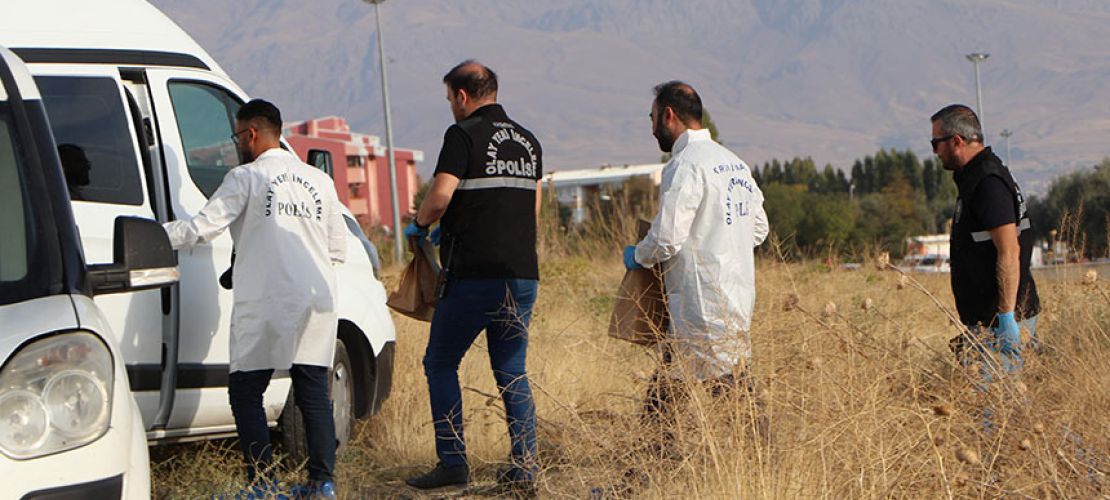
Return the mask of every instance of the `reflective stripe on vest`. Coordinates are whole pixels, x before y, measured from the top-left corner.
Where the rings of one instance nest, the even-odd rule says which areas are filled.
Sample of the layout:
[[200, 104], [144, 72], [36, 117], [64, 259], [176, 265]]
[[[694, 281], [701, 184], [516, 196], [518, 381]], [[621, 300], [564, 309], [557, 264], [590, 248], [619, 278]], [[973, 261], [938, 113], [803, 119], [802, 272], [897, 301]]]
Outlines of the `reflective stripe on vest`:
[[[976, 243], [991, 241], [991, 234], [989, 230], [984, 230], [971, 233], [971, 236]], [[1029, 218], [1023, 218], [1018, 227], [1018, 234], [1031, 228], [1031, 224]]]
[[500, 177], [484, 178], [464, 179], [460, 181], [456, 189], [459, 190], [474, 190], [504, 188], [513, 188], [530, 190], [535, 191], [538, 183], [535, 179]]

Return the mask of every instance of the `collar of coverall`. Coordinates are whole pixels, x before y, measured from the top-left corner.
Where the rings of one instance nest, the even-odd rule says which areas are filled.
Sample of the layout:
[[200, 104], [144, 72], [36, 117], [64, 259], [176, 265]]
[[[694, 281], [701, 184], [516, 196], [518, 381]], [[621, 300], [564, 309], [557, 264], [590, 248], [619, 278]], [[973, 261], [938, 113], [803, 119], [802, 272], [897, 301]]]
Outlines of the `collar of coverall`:
[[291, 154], [284, 149], [280, 147], [274, 147], [267, 150], [258, 156], [255, 160], [255, 163], [265, 157], [284, 155]]
[[675, 155], [683, 149], [691, 142], [695, 142], [707, 140], [711, 140], [711, 136], [708, 129], [688, 129], [681, 134], [672, 147], [672, 155]]

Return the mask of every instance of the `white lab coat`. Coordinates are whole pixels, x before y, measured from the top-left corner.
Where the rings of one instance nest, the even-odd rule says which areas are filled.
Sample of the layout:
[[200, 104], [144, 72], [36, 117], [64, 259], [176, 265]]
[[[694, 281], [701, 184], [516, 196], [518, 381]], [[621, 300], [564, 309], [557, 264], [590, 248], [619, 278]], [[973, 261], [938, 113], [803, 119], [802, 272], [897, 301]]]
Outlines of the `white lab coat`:
[[636, 247], [635, 260], [646, 268], [662, 263], [671, 319], [670, 330], [675, 376], [708, 379], [732, 374], [734, 367], [746, 363], [751, 357], [750, 327], [755, 298], [754, 248], [763, 242], [769, 230], [762, 194], [745, 163], [729, 150], [712, 140], [708, 130], [686, 130], [675, 142], [670, 162], [664, 167], [660, 192], [660, 209], [648, 234]]
[[337, 325], [335, 274], [332, 263], [342, 263], [346, 255], [346, 229], [333, 181], [327, 174], [302, 162], [290, 152], [275, 147], [263, 153], [254, 162], [231, 169], [207, 203], [192, 219], [169, 222], [164, 226], [175, 249], [183, 249], [208, 242], [230, 227], [237, 254], [233, 274], [234, 303], [231, 320], [230, 345], [230, 372], [267, 369], [286, 370], [294, 363], [330, 367], [333, 359]]

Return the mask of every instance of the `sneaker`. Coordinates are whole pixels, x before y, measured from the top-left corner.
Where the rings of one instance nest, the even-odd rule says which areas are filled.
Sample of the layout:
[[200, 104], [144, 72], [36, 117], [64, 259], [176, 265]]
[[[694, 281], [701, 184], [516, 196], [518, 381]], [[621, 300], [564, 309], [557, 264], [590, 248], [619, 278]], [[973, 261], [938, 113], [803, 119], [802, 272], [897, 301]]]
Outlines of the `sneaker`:
[[290, 495], [293, 500], [331, 500], [337, 498], [335, 485], [333, 481], [327, 481], [323, 482], [311, 482], [307, 484], [292, 486]]
[[420, 489], [431, 489], [449, 486], [466, 485], [469, 481], [469, 470], [467, 465], [447, 466], [440, 461], [435, 468], [426, 473], [411, 477], [405, 480], [407, 485]]
[[234, 494], [218, 494], [212, 496], [212, 500], [290, 500], [288, 495], [277, 485], [256, 485], [247, 487]]

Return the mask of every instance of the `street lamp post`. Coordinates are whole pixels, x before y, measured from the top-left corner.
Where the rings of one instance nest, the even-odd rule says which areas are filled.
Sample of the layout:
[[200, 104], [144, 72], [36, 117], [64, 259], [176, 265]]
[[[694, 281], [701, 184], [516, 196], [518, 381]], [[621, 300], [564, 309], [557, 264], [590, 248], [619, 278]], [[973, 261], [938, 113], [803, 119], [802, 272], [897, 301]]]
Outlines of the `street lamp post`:
[[1000, 132], [1000, 136], [1004, 139], [1005, 143], [1006, 153], [1006, 167], [1012, 168], [1011, 154], [1010, 145], [1010, 138], [1013, 134], [1013, 132], [1007, 129], [1005, 129]]
[[388, 160], [392, 210], [392, 218], [395, 249], [395, 261], [401, 261], [403, 254], [403, 245], [402, 230], [400, 226], [399, 197], [397, 186], [397, 175], [394, 150], [387, 74], [387, 62], [385, 55], [380, 10], [380, 4], [386, 0], [362, 0], [375, 6], [375, 14], [377, 25], [377, 39], [381, 72], [381, 82], [386, 132], [386, 143]]
[[980, 70], [979, 65], [989, 57], [989, 54], [985, 53], [972, 53], [965, 56], [973, 64], [975, 72], [976, 98], [977, 109], [976, 110], [984, 137], [984, 142], [986, 142], [984, 120], [982, 102], [982, 94], [980, 80]]

